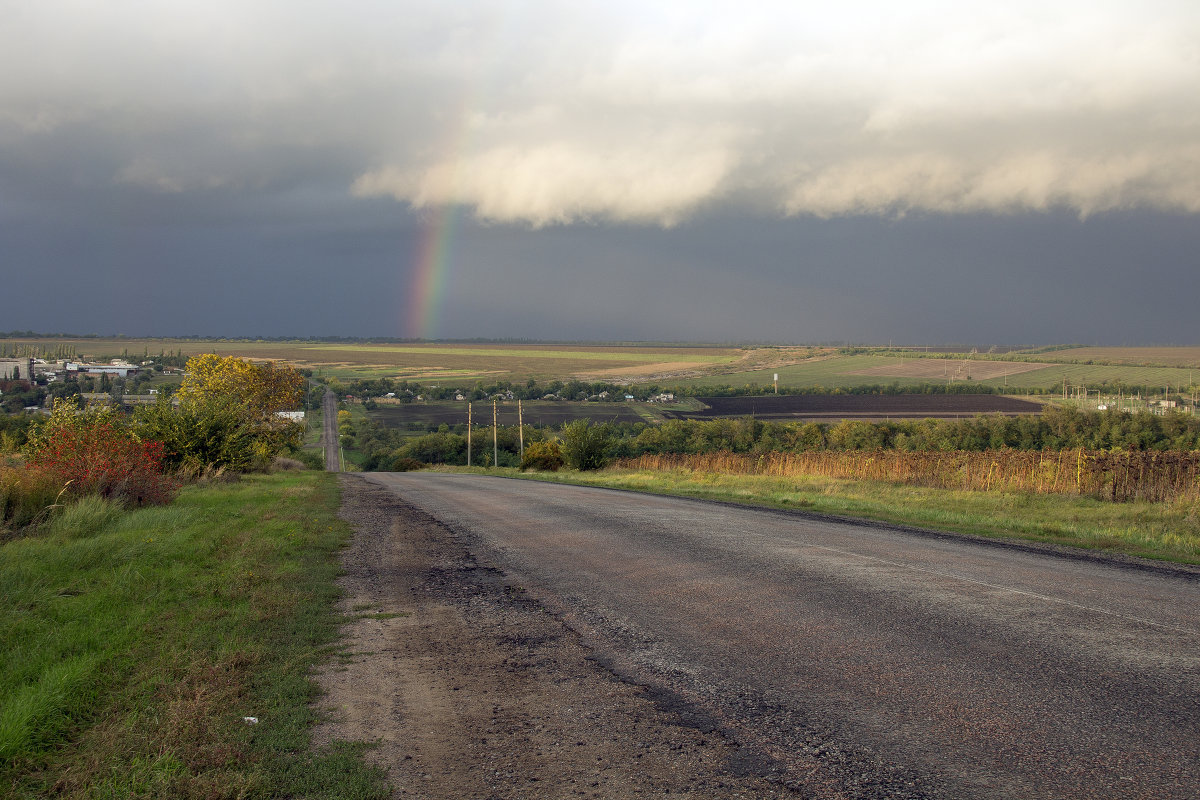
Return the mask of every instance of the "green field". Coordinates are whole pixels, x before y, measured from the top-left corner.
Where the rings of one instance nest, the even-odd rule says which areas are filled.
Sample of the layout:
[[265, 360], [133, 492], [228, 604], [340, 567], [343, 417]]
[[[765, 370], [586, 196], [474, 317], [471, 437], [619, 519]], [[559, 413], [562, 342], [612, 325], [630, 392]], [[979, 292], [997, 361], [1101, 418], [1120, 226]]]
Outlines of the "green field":
[[[772, 384], [773, 374], [778, 372], [780, 388], [847, 388], [857, 386], [882, 385], [916, 386], [923, 384], [951, 382], [939, 376], [905, 377], [906, 365], [914, 362], [952, 370], [962, 363], [963, 359], [899, 359], [895, 356], [875, 355], [850, 355], [824, 358], [795, 365], [686, 379], [677, 383], [693, 386], [753, 385], [768, 386]], [[1137, 386], [1163, 387], [1169, 385], [1173, 393], [1200, 381], [1200, 370], [1181, 367], [1149, 367], [1126, 365], [1095, 365], [1062, 363], [1007, 376], [970, 380], [971, 385], [1014, 389], [1061, 390], [1065, 379], [1070, 386], [1080, 385]], [[874, 368], [886, 368], [895, 365], [895, 374], [858, 375], [853, 373]], [[1006, 362], [986, 362], [996, 368]]]
[[1180, 347], [1079, 347], [1056, 350], [1029, 356], [1040, 361], [1070, 361], [1145, 366], [1169, 366], [1200, 369], [1200, 347]]

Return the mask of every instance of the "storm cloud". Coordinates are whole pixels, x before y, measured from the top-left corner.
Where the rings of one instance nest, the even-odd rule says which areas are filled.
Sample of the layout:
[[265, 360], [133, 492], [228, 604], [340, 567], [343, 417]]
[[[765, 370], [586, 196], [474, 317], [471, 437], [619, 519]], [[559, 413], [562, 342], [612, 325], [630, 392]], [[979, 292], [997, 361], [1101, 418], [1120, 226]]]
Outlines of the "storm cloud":
[[116, 3], [101, 9], [90, 3], [7, 3], [0, 86], [0, 143], [6, 151], [72, 161], [56, 151], [86, 131], [97, 166], [86, 179], [162, 193], [213, 192], [317, 184], [366, 196], [389, 196], [416, 208], [461, 203], [486, 220], [534, 225], [610, 220], [672, 225], [703, 207], [747, 203], [765, 212], [804, 215], [1002, 212], [1064, 208], [1082, 215], [1128, 207], [1200, 212], [1200, 11], [1193, 3], [1012, 3], [981, 8], [961, 3], [744, 4], [376, 3]]
[[[0, 235], [6, 271], [46, 269], [88, 285], [97, 263], [194, 284], [206, 254], [242, 276], [310, 273], [317, 259], [337, 254], [351, 283], [382, 274], [403, 292], [429, 215], [448, 208], [472, 221], [452, 243], [454, 274], [444, 316], [447, 335], [524, 335], [525, 309], [503, 307], [503, 291], [477, 302], [467, 276], [503, 273], [526, 288], [571, 281], [573, 263], [610, 264], [605, 247], [665, 283], [707, 276], [729, 303], [732, 270], [743, 270], [738, 284], [781, 303], [796, 280], [829, 294], [811, 313], [820, 316], [859, 288], [830, 286], [823, 276], [869, 244], [830, 231], [903, 238], [909, 263], [890, 266], [897, 275], [934, 256], [908, 235], [920, 229], [927, 241], [992, 219], [1007, 230], [1038, 228], [1042, 219], [1088, 254], [1099, 233], [1088, 221], [1109, 214], [1130, 232], [1165, 218], [1175, 249], [1144, 268], [1175, 276], [1200, 204], [1200, 7], [1191, 2], [828, 3], [286, 2], [47, 2], [3, 2], [0, 32]], [[712, 250], [693, 246], [709, 230], [757, 230], [776, 248], [710, 265]], [[689, 311], [707, 301], [693, 286], [678, 308], [657, 308], [662, 327], [638, 325], [647, 337], [697, 336]], [[775, 327], [732, 314], [712, 336], [771, 338]], [[1060, 270], [1042, 251], [1021, 251], [994, 268], [1016, 270], [1016, 262]], [[566, 257], [548, 234], [561, 228], [569, 240], [601, 250]], [[587, 315], [566, 312], [549, 335], [562, 337]], [[610, 330], [598, 315], [586, 325], [589, 337]], [[816, 260], [802, 268], [790, 257], [799, 247]], [[523, 253], [512, 264], [497, 265], [496, 252]], [[982, 274], [963, 257], [960, 275]]]

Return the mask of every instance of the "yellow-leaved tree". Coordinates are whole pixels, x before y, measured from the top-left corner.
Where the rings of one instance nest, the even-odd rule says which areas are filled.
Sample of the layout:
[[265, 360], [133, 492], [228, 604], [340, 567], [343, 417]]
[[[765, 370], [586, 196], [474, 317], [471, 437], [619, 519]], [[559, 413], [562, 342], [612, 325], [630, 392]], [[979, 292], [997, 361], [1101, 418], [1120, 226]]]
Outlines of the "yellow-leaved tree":
[[288, 449], [299, 447], [304, 427], [278, 416], [274, 412], [298, 409], [303, 403], [305, 378], [291, 366], [272, 363], [257, 364], [233, 357], [204, 354], [188, 359], [185, 377], [177, 394], [179, 402], [177, 407], [164, 397], [157, 404], [139, 409], [137, 416], [140, 433], [163, 443], [166, 448], [165, 465], [182, 474], [198, 474], [211, 468], [242, 471], [267, 467], [275, 456]]
[[301, 406], [304, 395], [305, 379], [297, 370], [289, 365], [274, 362], [254, 363], [231, 356], [223, 357], [213, 354], [204, 354], [190, 358], [185, 368], [185, 376], [177, 394], [181, 402], [205, 404], [215, 401], [235, 406], [251, 418], [260, 419], [266, 418], [278, 411], [294, 410]]

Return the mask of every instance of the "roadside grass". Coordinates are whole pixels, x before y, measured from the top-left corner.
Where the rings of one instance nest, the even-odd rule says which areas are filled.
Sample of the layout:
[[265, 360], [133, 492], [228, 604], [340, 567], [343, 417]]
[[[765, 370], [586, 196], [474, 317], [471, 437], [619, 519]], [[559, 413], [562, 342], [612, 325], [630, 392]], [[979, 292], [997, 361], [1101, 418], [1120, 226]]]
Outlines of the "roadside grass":
[[[1095, 550], [1180, 563], [1200, 564], [1200, 505], [1193, 503], [1114, 503], [1090, 498], [1015, 492], [974, 492], [826, 478], [782, 478], [773, 476], [696, 473], [687, 470], [639, 471], [609, 469], [593, 472], [521, 473], [514, 469], [474, 469], [470, 472], [730, 502], [769, 508], [794, 509], [995, 538], [1012, 539]], [[463, 472], [467, 469], [441, 467], [441, 471]]]
[[187, 487], [172, 506], [125, 511], [93, 498], [67, 509], [46, 528], [0, 546], [0, 728], [0, 795], [22, 798], [53, 796], [67, 798], [247, 797], [382, 798], [388, 796], [381, 773], [362, 763], [363, 744], [343, 744], [321, 753], [311, 753], [309, 730], [317, 715], [309, 706], [317, 691], [309, 670], [331, 654], [341, 617], [335, 611], [337, 552], [349, 531], [336, 516], [340, 495], [334, 477], [314, 471], [248, 476], [239, 482]]
[[308, 448], [322, 448], [321, 442], [324, 422], [323, 415], [323, 408], [319, 407], [307, 410], [305, 419], [306, 425], [306, 429], [303, 443], [303, 447]]

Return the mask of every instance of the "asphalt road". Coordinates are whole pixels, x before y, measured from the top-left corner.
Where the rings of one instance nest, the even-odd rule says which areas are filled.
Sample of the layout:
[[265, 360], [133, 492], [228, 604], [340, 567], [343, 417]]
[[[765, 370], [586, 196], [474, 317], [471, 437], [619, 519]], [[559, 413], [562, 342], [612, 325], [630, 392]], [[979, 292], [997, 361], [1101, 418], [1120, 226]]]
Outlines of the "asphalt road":
[[322, 444], [325, 455], [326, 471], [335, 472], [341, 472], [337, 416], [337, 398], [333, 391], [327, 389], [323, 399], [323, 423]]
[[944, 536], [689, 500], [478, 476], [416, 473], [365, 475], [456, 530], [480, 560], [507, 571], [581, 633], [599, 661], [651, 689], [699, 725], [716, 727], [745, 747], [746, 767], [806, 788], [829, 787], [817, 796], [992, 798], [1200, 798], [1200, 574], [1065, 556]]

